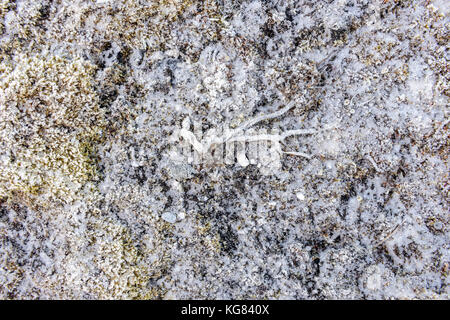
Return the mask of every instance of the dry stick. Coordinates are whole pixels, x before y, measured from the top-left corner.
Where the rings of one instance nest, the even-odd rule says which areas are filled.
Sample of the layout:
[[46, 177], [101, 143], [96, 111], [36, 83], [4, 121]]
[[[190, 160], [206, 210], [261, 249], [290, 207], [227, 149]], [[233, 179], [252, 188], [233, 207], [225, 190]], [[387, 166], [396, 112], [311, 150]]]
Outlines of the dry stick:
[[294, 152], [286, 151], [288, 152], [282, 151], [284, 155], [285, 154], [290, 155], [299, 156], [309, 159], [313, 158], [312, 157], [312, 156], [305, 153], [299, 152]]
[[381, 245], [385, 242], [391, 237], [395, 234], [399, 227], [402, 223], [398, 224], [397, 225], [384, 239], [375, 245], [375, 247], [379, 247]]
[[282, 140], [286, 139], [288, 137], [296, 135], [301, 135], [312, 134], [317, 133], [317, 130], [311, 129], [298, 129], [296, 130], [290, 130], [286, 131], [281, 134]]
[[294, 102], [290, 102], [283, 108], [270, 114], [258, 116], [255, 118], [249, 120], [240, 125], [236, 130], [237, 132], [242, 131], [262, 121], [275, 118], [280, 116], [282, 115], [294, 107]]
[[378, 166], [370, 154], [367, 154], [367, 158], [371, 163], [377, 172], [380, 173], [382, 172], [379, 168]]

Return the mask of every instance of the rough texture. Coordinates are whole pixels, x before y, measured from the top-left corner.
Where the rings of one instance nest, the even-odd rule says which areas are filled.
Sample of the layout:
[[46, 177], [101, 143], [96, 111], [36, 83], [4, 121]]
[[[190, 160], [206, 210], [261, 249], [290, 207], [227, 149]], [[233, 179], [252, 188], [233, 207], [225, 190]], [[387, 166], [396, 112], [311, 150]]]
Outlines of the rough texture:
[[[242, 299], [449, 299], [449, 185], [448, 168], [449, 43], [449, 3], [444, 0], [231, 1], [227, 0], [92, 1], [0, 0], [0, 299]], [[247, 120], [273, 113], [277, 115], [252, 124], [252, 130], [283, 133], [289, 130], [312, 129], [311, 134], [288, 136], [276, 164], [263, 164], [240, 158], [234, 164], [199, 163], [175, 157], [172, 148], [179, 140], [175, 134], [187, 117], [205, 132], [219, 127], [240, 128]]]

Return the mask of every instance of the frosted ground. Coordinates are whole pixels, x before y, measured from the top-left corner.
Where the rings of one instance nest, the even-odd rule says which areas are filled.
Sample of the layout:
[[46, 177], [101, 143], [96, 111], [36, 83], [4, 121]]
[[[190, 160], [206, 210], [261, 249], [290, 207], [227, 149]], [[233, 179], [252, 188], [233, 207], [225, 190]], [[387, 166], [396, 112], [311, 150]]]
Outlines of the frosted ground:
[[[449, 299], [449, 133], [449, 2], [445, 0], [227, 1], [162, 0], [156, 1], [0, 0], [0, 299]], [[216, 128], [238, 128], [252, 119], [273, 114], [250, 128], [259, 132], [288, 132], [292, 130], [311, 130], [309, 134], [287, 136], [274, 166], [249, 160], [244, 154], [231, 163], [204, 163], [173, 155], [177, 143], [195, 149], [186, 132], [196, 133], [189, 125], [182, 137], [179, 125], [187, 118], [204, 132]]]

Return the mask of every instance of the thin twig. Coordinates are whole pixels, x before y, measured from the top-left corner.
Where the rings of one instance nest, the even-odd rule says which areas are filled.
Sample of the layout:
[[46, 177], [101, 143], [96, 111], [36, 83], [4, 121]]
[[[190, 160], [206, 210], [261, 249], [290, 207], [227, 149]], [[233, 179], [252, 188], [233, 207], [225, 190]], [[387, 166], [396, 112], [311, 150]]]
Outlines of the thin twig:
[[374, 160], [369, 153], [368, 155], [367, 153], [367, 158], [371, 163], [375, 169], [378, 173], [381, 173], [381, 171]]
[[270, 114], [258, 116], [245, 122], [239, 126], [236, 130], [237, 132], [242, 131], [260, 122], [278, 117], [282, 115], [294, 107], [294, 102], [290, 102], [283, 108]]
[[398, 224], [397, 225], [385, 238], [374, 246], [374, 247], [378, 247], [388, 240], [391, 237], [396, 233], [399, 228], [401, 224], [402, 223]]

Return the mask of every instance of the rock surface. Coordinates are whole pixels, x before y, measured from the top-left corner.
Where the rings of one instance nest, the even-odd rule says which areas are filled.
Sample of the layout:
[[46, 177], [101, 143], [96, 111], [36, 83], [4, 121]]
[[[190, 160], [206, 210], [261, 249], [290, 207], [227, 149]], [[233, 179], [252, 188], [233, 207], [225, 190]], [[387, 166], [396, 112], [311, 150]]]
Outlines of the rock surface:
[[[449, 299], [449, 121], [449, 1], [443, 0], [230, 1], [160, 0], [154, 1], [32, 0], [0, 0], [0, 299]], [[225, 137], [214, 130], [243, 127], [252, 122], [232, 156], [223, 163], [212, 157], [200, 162], [196, 153], [184, 158], [176, 149], [196, 147], [175, 135], [183, 125], [200, 141], [199, 131], [210, 137]], [[309, 133], [289, 136], [281, 143], [266, 139], [250, 141], [256, 132], [277, 135], [301, 129]], [[270, 150], [259, 158], [252, 157], [252, 142]], [[250, 120], [273, 114], [261, 121]]]

